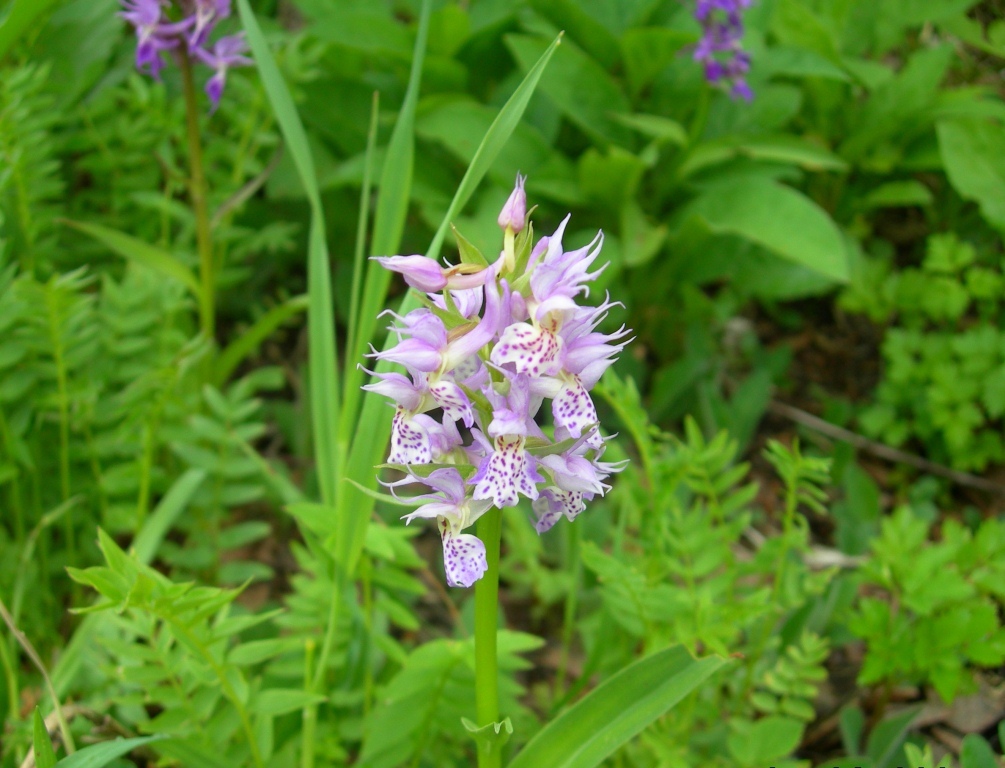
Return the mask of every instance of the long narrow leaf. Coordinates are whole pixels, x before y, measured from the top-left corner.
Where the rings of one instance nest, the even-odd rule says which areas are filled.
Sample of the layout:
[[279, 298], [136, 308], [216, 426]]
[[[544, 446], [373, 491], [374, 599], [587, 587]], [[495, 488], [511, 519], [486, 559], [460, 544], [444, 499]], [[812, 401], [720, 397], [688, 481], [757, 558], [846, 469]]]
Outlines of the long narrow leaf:
[[201, 289], [198, 281], [192, 272], [169, 252], [132, 236], [100, 225], [64, 220], [64, 223], [99, 241], [124, 258], [149, 267], [172, 279], [179, 281], [189, 289], [198, 298]]
[[207, 476], [206, 470], [197, 468], [191, 468], [178, 478], [160, 501], [135, 539], [132, 546], [139, 561], [144, 564], [150, 563], [171, 527], [185, 509]]
[[[389, 142], [380, 180], [375, 214], [371, 253], [378, 256], [393, 255], [399, 247], [410, 200], [414, 163], [414, 126], [432, 4], [424, 2], [421, 9], [408, 87]], [[378, 313], [383, 309], [391, 274], [374, 261], [367, 264], [364, 288], [355, 325], [357, 331], [346, 348], [357, 362], [365, 353], [375, 331]], [[362, 382], [363, 373], [351, 366], [346, 381], [347, 403], [358, 405], [357, 391]], [[348, 416], [344, 426], [348, 431], [355, 427], [355, 412], [347, 407]]]
[[36, 29], [38, 25], [38, 18], [56, 2], [56, 0], [14, 0], [7, 15], [0, 24], [0, 59], [4, 56], [21, 35], [28, 29]]
[[696, 660], [682, 646], [675, 646], [635, 662], [614, 675], [540, 731], [509, 764], [509, 768], [593, 768], [660, 716], [664, 714], [726, 663], [726, 659], [715, 657]]
[[218, 387], [226, 382], [240, 363], [257, 349], [275, 330], [292, 317], [308, 309], [309, 303], [308, 297], [302, 295], [293, 297], [274, 307], [260, 318], [243, 334], [229, 345], [217, 358], [214, 369], [215, 382]]
[[[427, 252], [428, 257], [437, 258], [447, 229], [453, 217], [459, 213], [482, 180], [520, 121], [544, 70], [561, 39], [560, 34], [530, 71], [501, 110], [482, 140], [441, 224]], [[372, 486], [375, 475], [373, 467], [380, 462], [390, 434], [390, 421], [385, 399], [374, 394], [368, 394], [363, 400], [362, 410], [355, 431], [345, 476], [363, 484]], [[366, 526], [361, 524], [345, 530], [340, 534], [341, 554], [350, 569], [354, 568], [364, 541]], [[354, 510], [355, 521], [368, 521], [374, 502], [354, 486], [345, 483], [339, 505]], [[416, 295], [411, 291], [406, 297], [399, 311], [403, 313], [418, 307]], [[377, 371], [385, 371], [390, 366], [378, 365]]]
[[328, 503], [333, 503], [337, 493], [339, 469], [335, 445], [338, 423], [339, 399], [339, 378], [329, 257], [326, 240], [324, 217], [314, 164], [306, 134], [290, 93], [283, 79], [247, 0], [238, 0], [239, 13], [264, 87], [311, 206], [311, 222], [309, 235], [308, 276], [309, 387], [311, 403], [313, 435], [321, 496]]
[[[361, 289], [366, 263], [365, 259], [373, 169], [376, 146], [379, 112], [379, 91], [374, 91], [364, 161], [363, 181], [361, 189], [350, 296], [350, 307], [347, 337], [349, 341], [347, 347], [351, 349], [359, 318], [359, 306], [361, 299]], [[355, 369], [356, 362], [348, 354], [345, 362], [346, 368], [344, 379], [348, 381], [352, 379], [351, 369]], [[344, 404], [348, 396], [357, 396], [357, 392], [346, 391], [343, 395], [343, 413], [354, 413]]]
[[102, 768], [118, 758], [131, 752], [132, 750], [163, 738], [163, 736], [148, 736], [142, 737], [103, 742], [85, 748], [61, 760], [56, 764], [56, 768]]

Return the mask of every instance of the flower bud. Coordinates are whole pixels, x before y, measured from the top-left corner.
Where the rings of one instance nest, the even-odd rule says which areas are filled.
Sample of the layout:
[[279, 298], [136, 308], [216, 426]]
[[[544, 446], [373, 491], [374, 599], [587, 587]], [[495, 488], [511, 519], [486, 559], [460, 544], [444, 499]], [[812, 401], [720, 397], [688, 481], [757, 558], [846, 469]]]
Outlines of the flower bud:
[[515, 186], [513, 191], [504, 205], [498, 218], [498, 225], [505, 230], [510, 227], [516, 234], [523, 229], [525, 222], [527, 201], [524, 189], [525, 177], [517, 174]]
[[433, 259], [418, 255], [406, 256], [372, 257], [386, 269], [402, 274], [407, 284], [411, 287], [423, 292], [437, 292], [447, 286], [447, 279], [441, 266]]

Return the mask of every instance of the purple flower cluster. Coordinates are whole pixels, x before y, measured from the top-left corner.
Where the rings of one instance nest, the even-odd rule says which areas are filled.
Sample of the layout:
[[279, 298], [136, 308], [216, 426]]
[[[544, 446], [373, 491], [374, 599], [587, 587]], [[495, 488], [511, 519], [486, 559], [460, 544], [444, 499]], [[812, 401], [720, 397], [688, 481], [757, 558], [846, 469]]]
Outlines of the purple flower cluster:
[[[408, 373], [383, 373], [364, 389], [385, 395], [396, 403], [388, 462], [402, 467], [408, 475], [391, 487], [420, 482], [432, 490], [417, 500], [426, 502], [404, 518], [435, 518], [442, 538], [447, 583], [469, 588], [486, 570], [485, 545], [474, 535], [461, 533], [490, 508], [516, 506], [521, 496], [531, 499], [539, 534], [549, 530], [562, 516], [571, 521], [584, 510], [587, 501], [609, 489], [605, 480], [624, 465], [600, 461], [606, 446], [589, 392], [628, 341], [625, 327], [610, 335], [596, 331], [614, 304], [607, 299], [598, 307], [578, 306], [576, 300], [604, 268], [590, 271], [602, 247], [602, 233], [585, 247], [567, 252], [561, 244], [568, 216], [551, 237], [543, 237], [533, 246], [521, 176], [498, 220], [504, 232], [504, 250], [493, 265], [473, 258], [445, 268], [422, 256], [379, 257], [382, 266], [402, 274], [409, 285], [426, 294], [425, 307], [394, 318], [398, 344], [372, 357], [404, 365]], [[534, 419], [548, 400], [555, 429], [550, 439]], [[462, 430], [471, 437], [466, 445]]]
[[703, 27], [703, 35], [693, 53], [694, 59], [703, 65], [705, 77], [712, 85], [721, 83], [727, 87], [731, 96], [751, 100], [754, 95], [744, 78], [750, 67], [750, 56], [742, 47], [741, 42], [743, 34], [742, 11], [750, 5], [750, 0], [696, 0], [695, 17]]
[[124, 9], [120, 15], [134, 27], [137, 36], [136, 63], [137, 69], [157, 78], [165, 65], [164, 52], [183, 49], [195, 60], [211, 68], [214, 73], [207, 82], [205, 89], [214, 109], [218, 106], [225, 84], [228, 68], [252, 64], [251, 60], [243, 55], [247, 50], [243, 33], [219, 38], [210, 47], [209, 38], [218, 22], [231, 14], [231, 0], [121, 0]]

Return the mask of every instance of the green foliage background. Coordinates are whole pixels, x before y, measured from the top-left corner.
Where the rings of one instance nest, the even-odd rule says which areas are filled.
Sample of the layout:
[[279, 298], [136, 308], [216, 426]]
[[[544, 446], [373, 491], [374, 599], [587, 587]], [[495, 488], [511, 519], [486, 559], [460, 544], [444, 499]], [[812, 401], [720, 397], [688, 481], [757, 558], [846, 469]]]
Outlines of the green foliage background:
[[[384, 340], [376, 313], [407, 299], [402, 286], [362, 257], [411, 252], [456, 259], [455, 228], [485, 255], [498, 250], [497, 215], [518, 171], [526, 174], [538, 234], [550, 233], [570, 210], [569, 246], [583, 245], [603, 228], [608, 266], [593, 293], [623, 302], [608, 323], [633, 327], [636, 340], [598, 390], [611, 453], [632, 463], [576, 523], [538, 538], [522, 508], [506, 512], [503, 557], [502, 710], [514, 726], [505, 754], [516, 765], [590, 735], [570, 712], [609, 714], [614, 744], [568, 765], [789, 767], [808, 764], [1001, 766], [1002, 727], [968, 735], [948, 757], [889, 700], [896, 690], [945, 703], [979, 689], [1005, 661], [1005, 529], [999, 506], [930, 477], [880, 472], [860, 454], [765, 419], [772, 400], [795, 401], [833, 422], [956, 471], [993, 474], [1005, 459], [1005, 337], [1002, 330], [1005, 202], [1005, 19], [996, 0], [756, 0], [745, 14], [754, 101], [741, 103], [708, 86], [689, 52], [701, 33], [690, 4], [676, 0], [483, 0], [456, 2], [285, 0], [244, 3], [225, 26], [251, 34], [258, 66], [231, 70], [220, 110], [198, 114], [210, 195], [217, 322], [212, 339], [199, 333], [200, 282], [181, 84], [173, 66], [158, 83], [133, 71], [133, 41], [113, 0], [6, 0], [0, 15], [0, 599], [39, 655], [79, 745], [120, 736], [137, 740], [84, 750], [58, 765], [448, 766], [472, 764], [475, 744], [461, 720], [473, 712], [472, 600], [443, 586], [434, 535], [398, 523], [400, 510], [368, 494], [387, 432], [387, 409], [359, 393], [361, 354]], [[0, 636], [0, 766], [57, 764], [52, 695], [12, 630]], [[691, 681], [636, 724], [618, 721], [655, 669]], [[801, 350], [799, 338], [833, 352], [822, 371]], [[670, 646], [731, 659], [695, 667]], [[840, 726], [824, 748], [806, 736], [834, 718]]]

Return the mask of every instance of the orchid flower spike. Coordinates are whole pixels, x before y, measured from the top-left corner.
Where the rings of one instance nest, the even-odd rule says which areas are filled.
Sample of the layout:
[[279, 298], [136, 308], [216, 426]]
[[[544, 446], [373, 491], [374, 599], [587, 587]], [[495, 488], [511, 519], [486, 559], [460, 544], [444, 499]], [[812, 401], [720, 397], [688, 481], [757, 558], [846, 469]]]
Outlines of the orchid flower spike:
[[[628, 342], [630, 332], [623, 327], [610, 333], [598, 330], [618, 304], [605, 297], [597, 307], [580, 304], [606, 265], [598, 264], [604, 240], [600, 233], [583, 248], [566, 250], [563, 244], [568, 216], [553, 234], [531, 244], [524, 176], [520, 175], [497, 221], [503, 230], [502, 257], [493, 264], [444, 266], [420, 255], [375, 257], [384, 268], [402, 275], [409, 286], [422, 293], [425, 306], [402, 316], [391, 313], [394, 346], [370, 356], [403, 366], [405, 372], [376, 373], [365, 389], [388, 398], [394, 407], [388, 460], [407, 475], [391, 485], [424, 484], [431, 492], [415, 498], [423, 504], [404, 519], [434, 518], [442, 541], [447, 584], [469, 588], [487, 569], [485, 544], [465, 531], [485, 512], [531, 502], [536, 530], [543, 534], [561, 520], [574, 521], [594, 498], [610, 490], [609, 478], [625, 465], [602, 461], [607, 439], [600, 433], [598, 414], [589, 392]], [[543, 412], [552, 426], [547, 432], [538, 419]], [[438, 465], [419, 472], [418, 465]]]

